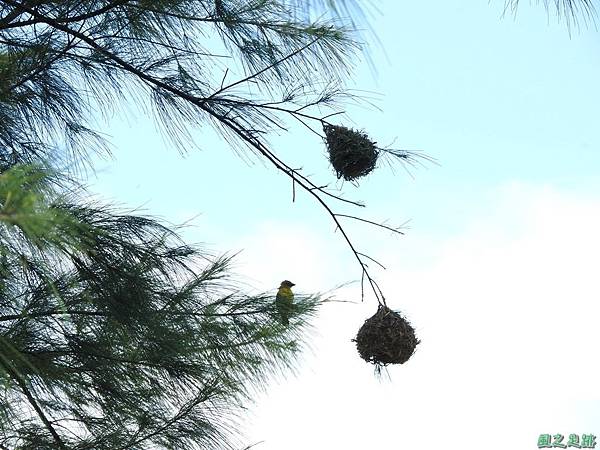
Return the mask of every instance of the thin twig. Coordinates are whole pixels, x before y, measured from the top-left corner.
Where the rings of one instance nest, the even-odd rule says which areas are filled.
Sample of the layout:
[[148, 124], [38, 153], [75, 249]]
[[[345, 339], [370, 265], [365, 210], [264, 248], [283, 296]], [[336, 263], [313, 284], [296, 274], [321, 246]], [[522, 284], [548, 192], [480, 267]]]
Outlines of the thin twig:
[[398, 234], [404, 235], [404, 233], [399, 229], [402, 227], [393, 228], [384, 224], [372, 221], [362, 218], [356, 216], [337, 213], [334, 214], [337, 215], [335, 216], [348, 218], [363, 222], [383, 228]]
[[386, 270], [386, 267], [378, 261], [375, 259], [363, 253], [359, 252], [358, 251], [358, 255], [359, 255], [368, 259], [372, 261], [378, 265], [383, 269]]

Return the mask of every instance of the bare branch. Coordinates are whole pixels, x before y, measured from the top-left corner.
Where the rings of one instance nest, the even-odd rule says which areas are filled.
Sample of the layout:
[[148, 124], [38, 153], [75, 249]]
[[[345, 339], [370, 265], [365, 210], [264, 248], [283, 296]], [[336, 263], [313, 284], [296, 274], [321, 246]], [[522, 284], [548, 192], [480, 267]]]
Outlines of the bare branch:
[[385, 270], [387, 268], [380, 263], [380, 262], [369, 256], [361, 252], [356, 253], [360, 256], [364, 257], [372, 261], [378, 265], [383, 269]]
[[404, 226], [402, 225], [396, 228], [393, 228], [382, 223], [379, 223], [358, 217], [356, 216], [336, 213], [335, 215], [339, 217], [343, 217], [352, 219], [363, 222], [383, 228], [393, 232], [399, 234], [403, 235], [404, 234], [400, 229]]
[[221, 93], [227, 90], [239, 85], [250, 81], [256, 78], [262, 74], [273, 69], [274, 68], [287, 60], [297, 55], [308, 48], [319, 40], [319, 38], [317, 38], [302, 47], [280, 59], [276, 61], [264, 68], [246, 77], [236, 81], [224, 87], [222, 87], [209, 96], [205, 101], [209, 101], [217, 96]]

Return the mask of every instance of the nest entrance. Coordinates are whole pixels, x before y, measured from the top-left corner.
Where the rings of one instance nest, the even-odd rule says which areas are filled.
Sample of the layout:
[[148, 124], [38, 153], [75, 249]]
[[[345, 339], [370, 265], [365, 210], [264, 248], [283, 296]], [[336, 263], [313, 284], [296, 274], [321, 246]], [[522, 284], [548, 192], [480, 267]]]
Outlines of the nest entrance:
[[352, 181], [368, 174], [375, 168], [379, 152], [374, 142], [371, 141], [365, 133], [353, 130], [346, 127], [326, 124], [323, 127], [326, 138], [326, 144], [329, 154], [329, 159], [337, 175], [338, 179], [343, 177], [346, 181]]
[[359, 330], [355, 340], [359, 354], [365, 361], [375, 364], [378, 368], [392, 364], [403, 364], [411, 357], [420, 341], [416, 337], [414, 329], [408, 321], [398, 313], [390, 309], [386, 306], [380, 305], [376, 314], [366, 320]]

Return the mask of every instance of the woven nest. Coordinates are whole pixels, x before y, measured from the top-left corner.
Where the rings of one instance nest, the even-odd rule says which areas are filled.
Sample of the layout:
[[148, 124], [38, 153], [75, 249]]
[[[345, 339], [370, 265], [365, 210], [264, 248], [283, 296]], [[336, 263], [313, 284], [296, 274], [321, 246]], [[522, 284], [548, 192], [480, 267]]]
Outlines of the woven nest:
[[323, 128], [326, 136], [326, 143], [329, 154], [329, 159], [337, 175], [338, 179], [343, 177], [346, 181], [351, 181], [364, 176], [371, 172], [375, 167], [379, 153], [375, 143], [370, 140], [365, 133], [353, 130], [345, 127], [326, 124]]
[[389, 364], [403, 364], [411, 357], [420, 341], [416, 338], [415, 331], [409, 322], [398, 313], [385, 306], [380, 305], [376, 314], [366, 320], [359, 330], [355, 340], [359, 354], [366, 361], [374, 364], [378, 367], [385, 366]]

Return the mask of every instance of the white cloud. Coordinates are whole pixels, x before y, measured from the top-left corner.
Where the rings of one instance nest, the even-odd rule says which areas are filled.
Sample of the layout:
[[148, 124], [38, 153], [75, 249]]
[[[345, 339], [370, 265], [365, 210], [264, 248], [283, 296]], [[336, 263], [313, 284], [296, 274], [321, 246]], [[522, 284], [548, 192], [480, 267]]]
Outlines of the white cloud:
[[[492, 209], [472, 222], [462, 235], [450, 237], [435, 246], [413, 229], [410, 244], [387, 245], [379, 257], [392, 265], [380, 279], [385, 291], [395, 293], [393, 307], [400, 307], [409, 315], [423, 341], [417, 353], [407, 364], [390, 370], [392, 381], [377, 382], [368, 366], [360, 361], [350, 340], [364, 319], [374, 312], [373, 302], [358, 305], [334, 304], [325, 309], [319, 322], [320, 336], [301, 376], [274, 387], [258, 404], [252, 426], [251, 440], [265, 440], [260, 449], [344, 448], [349, 450], [370, 448], [453, 449], [535, 448], [539, 433], [600, 433], [600, 428], [591, 429], [599, 415], [600, 388], [596, 380], [600, 371], [597, 346], [600, 341], [600, 328], [596, 325], [600, 312], [600, 290], [598, 272], [600, 256], [600, 198], [585, 198], [552, 189], [515, 184], [504, 187], [496, 196]], [[318, 238], [298, 228], [286, 234], [273, 231], [281, 228], [270, 224], [254, 241], [264, 262], [253, 265], [252, 277], [260, 278], [261, 271], [279, 277], [281, 250], [292, 245], [298, 257], [298, 265], [293, 267], [304, 278], [325, 283], [335, 271], [335, 261], [327, 258]], [[419, 240], [429, 252], [427, 260], [416, 268], [410, 266], [411, 255], [419, 251]]]

